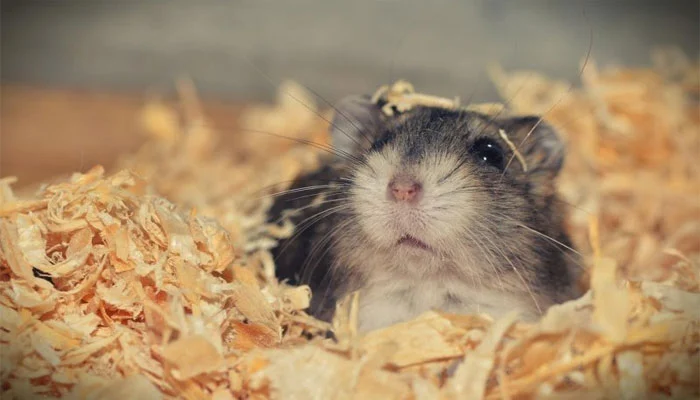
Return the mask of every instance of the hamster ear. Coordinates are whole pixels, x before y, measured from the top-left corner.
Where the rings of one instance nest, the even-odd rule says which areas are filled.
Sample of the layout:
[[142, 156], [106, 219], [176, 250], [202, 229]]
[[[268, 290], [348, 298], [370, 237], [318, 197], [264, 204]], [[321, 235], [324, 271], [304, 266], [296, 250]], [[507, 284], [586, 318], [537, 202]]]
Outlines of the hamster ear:
[[369, 96], [349, 96], [340, 100], [335, 106], [335, 111], [332, 122], [331, 131], [331, 136], [332, 144], [334, 148], [343, 152], [354, 154], [370, 148], [383, 122], [383, 115], [380, 108], [377, 104], [372, 103]]
[[566, 147], [559, 135], [553, 127], [536, 116], [527, 116], [509, 118], [501, 121], [500, 126], [525, 159], [530, 174], [537, 173], [543, 173], [551, 177], [556, 176], [564, 164]]

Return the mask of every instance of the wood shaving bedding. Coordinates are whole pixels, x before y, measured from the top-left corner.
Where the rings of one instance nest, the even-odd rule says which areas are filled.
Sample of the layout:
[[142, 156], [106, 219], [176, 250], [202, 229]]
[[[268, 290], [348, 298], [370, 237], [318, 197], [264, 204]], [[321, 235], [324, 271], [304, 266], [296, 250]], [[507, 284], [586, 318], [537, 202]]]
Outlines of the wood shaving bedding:
[[[126, 156], [117, 170], [107, 173], [100, 167], [44, 188], [31, 198], [17, 198], [12, 177], [0, 178], [0, 371], [2, 398], [66, 397], [71, 398], [178, 398], [191, 399], [336, 398], [497, 399], [558, 398], [698, 398], [700, 370], [700, 167], [696, 160], [700, 142], [700, 119], [689, 78], [699, 67], [656, 54], [664, 63], [662, 69], [608, 69], [584, 73], [583, 87], [563, 91], [567, 85], [532, 73], [495, 73], [495, 81], [513, 113], [544, 113], [547, 121], [560, 129], [570, 147], [560, 186], [564, 198], [572, 204], [568, 224], [590, 270], [590, 290], [583, 298], [552, 307], [538, 323], [525, 324], [512, 315], [495, 321], [487, 315], [455, 315], [430, 312], [404, 323], [359, 336], [353, 323], [357, 297], [341, 304], [334, 326], [338, 341], [325, 338], [328, 325], [304, 314], [311, 294], [306, 287], [292, 288], [275, 281], [269, 250], [286, 232], [265, 223], [270, 194], [283, 189], [295, 175], [316, 167], [320, 150], [292, 143], [269, 149], [253, 130], [275, 130], [277, 134], [324, 143], [327, 119], [300, 87], [290, 84], [281, 89], [278, 106], [253, 109], [242, 119], [241, 146], [252, 151], [247, 160], [234, 159], [216, 151], [216, 132], [199, 113], [192, 87], [182, 86], [186, 118], [155, 102], [146, 107], [143, 120], [152, 136], [139, 152]], [[414, 92], [408, 83], [398, 93], [409, 94], [405, 107], [421, 103], [459, 105]], [[297, 107], [282, 94], [290, 92], [312, 106]], [[517, 96], [508, 89], [521, 86]]]

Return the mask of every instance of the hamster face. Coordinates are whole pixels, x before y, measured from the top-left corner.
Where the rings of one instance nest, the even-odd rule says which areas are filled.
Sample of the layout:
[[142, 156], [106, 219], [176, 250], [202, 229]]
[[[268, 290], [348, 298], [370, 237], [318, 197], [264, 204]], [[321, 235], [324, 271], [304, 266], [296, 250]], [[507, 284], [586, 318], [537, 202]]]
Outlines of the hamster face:
[[[380, 123], [353, 125], [365, 130], [363, 137], [372, 137], [371, 145], [354, 152], [360, 160], [349, 171], [347, 196], [351, 209], [345, 217], [353, 226], [335, 238], [340, 268], [354, 268], [355, 272], [366, 277], [377, 276], [382, 268], [419, 279], [462, 279], [505, 291], [528, 293], [537, 304], [534, 292], [550, 292], [541, 303], [548, 303], [570, 287], [571, 276], [564, 260], [570, 244], [562, 228], [561, 204], [556, 201], [554, 182], [563, 162], [563, 146], [554, 131], [538, 118], [530, 117], [499, 120], [472, 112], [419, 107], [407, 113]], [[524, 164], [518, 160], [510, 145], [517, 145]]]
[[511, 164], [505, 169], [508, 159], [506, 143], [500, 138], [496, 127], [475, 116], [440, 110], [421, 110], [384, 130], [366, 153], [364, 161], [355, 169], [351, 180], [350, 199], [358, 222], [370, 243], [385, 251], [394, 251], [399, 258], [435, 258], [470, 261], [463, 265], [479, 265], [468, 274], [495, 274], [504, 268], [510, 267], [506, 259], [512, 259], [514, 252], [523, 247], [523, 238], [515, 228], [532, 212], [528, 204], [528, 187], [513, 177], [521, 172], [521, 167]]

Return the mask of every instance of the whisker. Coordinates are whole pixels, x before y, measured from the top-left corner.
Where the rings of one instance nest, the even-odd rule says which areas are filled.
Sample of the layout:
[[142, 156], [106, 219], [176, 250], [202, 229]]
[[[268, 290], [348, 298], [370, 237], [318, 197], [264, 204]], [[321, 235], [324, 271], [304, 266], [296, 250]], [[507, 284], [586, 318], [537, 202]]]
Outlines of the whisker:
[[[319, 95], [316, 91], [306, 86], [299, 84], [320, 99], [327, 105], [333, 109], [337, 114], [341, 116], [356, 129], [357, 132], [371, 145], [373, 142], [372, 138], [366, 134], [362, 128], [360, 127], [350, 118], [343, 112], [324, 98], [324, 97]], [[341, 132], [350, 138], [354, 143], [361, 147], [361, 144], [348, 134], [341, 130]], [[336, 125], [336, 129], [338, 129]]]
[[[295, 188], [267, 194], [257, 199], [259, 200], [263, 198], [270, 197], [278, 197], [290, 194], [320, 189], [333, 189], [337, 187], [333, 185], [311, 185], [313, 186], [308, 186], [297, 188]], [[323, 191], [319, 191], [319, 193]]]
[[[510, 259], [506, 256], [505, 252], [490, 239], [489, 235], [485, 235], [485, 238], [493, 245], [495, 250], [499, 252], [504, 259], [510, 264], [512, 271], [516, 273], [516, 274], [523, 284], [524, 288], [525, 288], [535, 304], [539, 314], [542, 314], [542, 309], [537, 300], [528, 283]], [[488, 231], [492, 234], [497, 234], [487, 225], [482, 224], [477, 219], [476, 223], [482, 228]], [[491, 222], [490, 225], [494, 225]]]
[[580, 252], [565, 244], [564, 244], [557, 240], [518, 221], [506, 215], [498, 213], [498, 215], [503, 217], [507, 219], [511, 222], [518, 226], [538, 235], [548, 240], [553, 243], [558, 245], [580, 256], [584, 256]]
[[[312, 193], [314, 194], [310, 194], [294, 197], [290, 199], [286, 199], [285, 202], [290, 202], [299, 200], [307, 198], [319, 196], [321, 194], [319, 193]], [[350, 195], [348, 195], [341, 197], [339, 197], [335, 196], [339, 194], [342, 193], [338, 191], [334, 191], [328, 190], [330, 191], [323, 192], [327, 194], [332, 194], [334, 199], [341, 199], [348, 200], [351, 198]]]
[[[330, 269], [334, 267], [332, 265], [328, 265], [328, 269], [319, 283], [319, 287], [325, 287], [323, 294], [319, 301], [321, 309], [323, 307], [331, 291], [332, 284], [325, 285], [329, 279], [336, 279], [336, 275], [330, 273]], [[344, 229], [352, 223], [353, 219], [348, 219], [332, 229], [328, 236], [329, 240], [335, 238], [336, 234]], [[327, 246], [325, 251], [321, 254], [316, 263], [310, 270], [308, 275], [310, 279], [316, 271], [320, 262], [331, 249], [331, 246]], [[308, 258], [311, 259], [312, 255]]]
[[[293, 208], [285, 210], [293, 213], [296, 212], [300, 212], [307, 209], [318, 207], [320, 207], [326, 204], [335, 203], [345, 201], [347, 201], [347, 198], [340, 198], [336, 199], [331, 199], [325, 200], [321, 202], [309, 204], [305, 206], [297, 208]], [[279, 223], [289, 217], [286, 215], [281, 215], [274, 223]]]
[[[290, 93], [285, 91], [285, 95], [286, 95], [294, 100], [300, 104], [308, 110], [326, 122], [332, 127], [338, 130], [345, 135], [359, 146], [361, 145], [353, 136], [342, 130], [338, 126], [334, 124], [320, 113]], [[278, 88], [279, 84], [275, 82], [272, 78], [261, 70], [252, 60], [245, 56], [244, 54], [239, 55], [248, 62], [256, 71], [258, 73], [274, 88]], [[328, 104], [326, 100], [305, 86], [300, 83], [297, 83], [301, 86], [308, 90]]]
[[[555, 107], [559, 105], [566, 95], [570, 94], [576, 84], [571, 83], [566, 92], [562, 94], [556, 102], [540, 117], [538, 121], [530, 130], [516, 148], [519, 149], [530, 136], [538, 126], [542, 123], [544, 119]], [[589, 44], [584, 62], [576, 78], [580, 80], [580, 79], [589, 61], [592, 52], [593, 40], [593, 30], [591, 26], [589, 41]], [[516, 156], [515, 151], [514, 153], [510, 158], [504, 169], [503, 175], [505, 175], [508, 168]], [[583, 14], [587, 21], [584, 8]]]
[[290, 140], [313, 147], [344, 159], [352, 163], [360, 163], [363, 161], [352, 154], [336, 148], [331, 145], [323, 145], [306, 139], [294, 138], [262, 130], [249, 128], [244, 128], [236, 128], [240, 131], [264, 134], [279, 138]]
[[[317, 213], [310, 216], [301, 221], [297, 224], [294, 225], [298, 228], [306, 227], [298, 233], [303, 233], [303, 231], [314, 224], [327, 216], [332, 214], [343, 209], [349, 208], [349, 204], [342, 204], [327, 208], [322, 210]], [[297, 237], [293, 237], [290, 241], [292, 241]], [[292, 212], [297, 210], [290, 209]]]
[[311, 268], [307, 269], [309, 267], [309, 263], [313, 258], [317, 251], [325, 246], [333, 238], [335, 233], [341, 229], [349, 225], [350, 219], [348, 219], [332, 229], [331, 232], [322, 239], [317, 242], [312, 248], [309, 253], [304, 264], [301, 269], [302, 271], [302, 282], [306, 282], [307, 277], [309, 280], [313, 275], [313, 273], [320, 263], [320, 262], [330, 249], [330, 246], [327, 247], [323, 254], [319, 257]]
[[[450, 192], [441, 193], [435, 196], [436, 198], [447, 197], [451, 196], [455, 194], [464, 193], [478, 193], [484, 191], [491, 193], [498, 194], [509, 193], [513, 193], [512, 189], [506, 188], [477, 186], [475, 185], [473, 186], [462, 186], [450, 191]], [[581, 211], [588, 215], [592, 214], [592, 211], [588, 210], [565, 199], [558, 196], [551, 198], [552, 200], [566, 205], [579, 211]]]
[[468, 227], [464, 228], [467, 230], [471, 240], [475, 242], [489, 265], [492, 269], [498, 280], [501, 290], [505, 290], [505, 286], [501, 278], [498, 268], [495, 264], [493, 260], [494, 255], [492, 251], [480, 241], [478, 235], [474, 235], [472, 231]]
[[288, 239], [286, 244], [280, 249], [279, 254], [283, 253], [298, 237], [320, 220], [329, 216], [337, 212], [345, 210], [349, 208], [349, 204], [342, 204], [321, 211], [305, 219], [299, 223], [294, 226], [296, 231], [292, 237]]

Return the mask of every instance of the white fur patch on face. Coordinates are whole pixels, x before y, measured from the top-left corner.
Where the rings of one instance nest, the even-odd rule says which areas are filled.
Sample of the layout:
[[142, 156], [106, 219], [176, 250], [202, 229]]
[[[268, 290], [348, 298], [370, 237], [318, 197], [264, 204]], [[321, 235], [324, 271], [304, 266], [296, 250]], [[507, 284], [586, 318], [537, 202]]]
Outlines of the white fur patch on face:
[[[379, 152], [371, 153], [367, 159], [367, 165], [359, 167], [354, 176], [354, 184], [351, 191], [352, 203], [363, 231], [377, 246], [386, 249], [394, 247], [402, 236], [409, 235], [423, 242], [439, 253], [452, 253], [453, 249], [464, 246], [470, 233], [470, 222], [486, 199], [485, 194], [478, 189], [479, 182], [470, 182], [468, 169], [468, 165], [459, 166], [460, 162], [459, 158], [449, 154], [442, 153], [424, 157], [415, 163], [405, 163], [394, 146], [388, 145]], [[392, 201], [387, 195], [387, 187], [396, 174], [406, 174], [411, 176], [422, 185], [423, 196], [416, 204]]]

